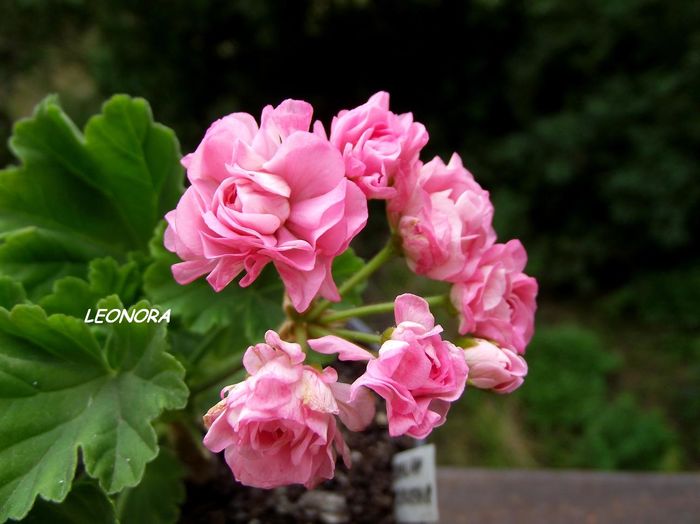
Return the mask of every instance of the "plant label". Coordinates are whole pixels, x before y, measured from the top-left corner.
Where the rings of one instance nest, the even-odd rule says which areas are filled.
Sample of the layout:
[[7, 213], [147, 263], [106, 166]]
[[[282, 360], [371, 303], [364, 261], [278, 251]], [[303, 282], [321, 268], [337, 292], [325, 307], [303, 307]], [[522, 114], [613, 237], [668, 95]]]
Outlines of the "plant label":
[[431, 444], [422, 446], [396, 454], [393, 458], [392, 464], [393, 472], [393, 487], [395, 494], [395, 503], [394, 508], [396, 520], [401, 523], [436, 523], [439, 519], [437, 500], [436, 469], [435, 460], [435, 446]]

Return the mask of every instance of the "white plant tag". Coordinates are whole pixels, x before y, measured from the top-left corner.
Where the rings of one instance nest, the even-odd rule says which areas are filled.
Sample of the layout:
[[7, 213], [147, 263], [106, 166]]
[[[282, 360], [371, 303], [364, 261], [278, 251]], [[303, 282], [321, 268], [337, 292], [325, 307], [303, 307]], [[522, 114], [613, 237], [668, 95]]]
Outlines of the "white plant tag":
[[392, 459], [393, 473], [393, 487], [395, 495], [395, 502], [394, 509], [397, 522], [402, 523], [436, 523], [439, 519], [437, 500], [436, 469], [435, 462], [435, 446], [431, 444], [422, 446], [396, 454]]

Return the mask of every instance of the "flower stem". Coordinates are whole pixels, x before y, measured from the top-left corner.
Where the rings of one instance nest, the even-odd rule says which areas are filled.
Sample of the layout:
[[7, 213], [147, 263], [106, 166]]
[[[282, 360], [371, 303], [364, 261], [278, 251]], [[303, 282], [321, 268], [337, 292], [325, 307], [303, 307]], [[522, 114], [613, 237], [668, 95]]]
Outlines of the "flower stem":
[[438, 295], [427, 297], [425, 299], [431, 307], [440, 306], [444, 305], [448, 303], [449, 296], [446, 294], [442, 295]]
[[333, 312], [320, 318], [318, 321], [322, 323], [327, 324], [346, 319], [390, 312], [394, 310], [394, 302], [385, 302], [383, 303], [371, 304], [363, 306], [347, 309], [340, 311]]
[[189, 358], [189, 363], [191, 367], [197, 364], [210, 348], [211, 344], [217, 337], [217, 336], [223, 332], [225, 328], [222, 327], [211, 330], [201, 341], [191, 354]]
[[[395, 255], [396, 251], [394, 244], [394, 240], [390, 238], [390, 241], [364, 266], [358, 271], [344, 282], [338, 289], [339, 294], [342, 296], [359, 284], [366, 280], [385, 263]], [[309, 320], [315, 320], [331, 305], [330, 301], [324, 299], [319, 301], [305, 317]]]
[[[394, 302], [382, 302], [384, 303], [371, 304], [347, 309], [340, 311], [336, 311], [322, 317], [317, 321], [323, 324], [329, 324], [337, 321], [377, 314], [392, 312], [395, 306]], [[424, 298], [430, 306], [439, 306], [445, 304], [447, 299], [447, 295], [437, 295]]]
[[307, 341], [307, 330], [306, 325], [298, 321], [294, 325], [294, 334], [296, 343], [300, 345], [302, 349], [302, 351], [307, 352], [308, 348]]
[[315, 337], [320, 337], [330, 335], [334, 335], [345, 339], [372, 344], [381, 344], [381, 339], [380, 335], [373, 333], [366, 333], [352, 330], [335, 328], [329, 329], [319, 326], [313, 325], [309, 327], [309, 333]]
[[238, 360], [231, 365], [225, 368], [220, 372], [208, 378], [197, 384], [193, 384], [190, 388], [190, 392], [191, 396], [195, 396], [205, 391], [223, 381], [227, 378], [239, 372], [244, 368], [241, 360]]

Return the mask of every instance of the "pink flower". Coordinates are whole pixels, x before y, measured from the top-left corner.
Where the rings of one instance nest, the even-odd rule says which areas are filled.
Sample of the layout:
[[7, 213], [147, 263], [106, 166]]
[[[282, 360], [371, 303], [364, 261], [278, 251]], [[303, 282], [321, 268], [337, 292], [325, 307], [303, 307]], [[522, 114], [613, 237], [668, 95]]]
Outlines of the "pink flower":
[[395, 316], [397, 325], [390, 338], [382, 345], [377, 358], [356, 345], [334, 336], [328, 336], [308, 342], [315, 351], [326, 354], [337, 353], [340, 360], [368, 360], [367, 369], [352, 385], [353, 395], [359, 395], [365, 387], [373, 390], [386, 400], [390, 436], [408, 435], [417, 438], [424, 438], [436, 427], [443, 424], [451, 402], [459, 398], [464, 390], [468, 369], [463, 352], [449, 342], [441, 339], [442, 328], [435, 323], [426, 301], [414, 295], [404, 294], [395, 299]]
[[490, 389], [498, 393], [510, 393], [522, 385], [528, 370], [526, 361], [512, 350], [505, 348], [501, 348], [485, 340], [474, 339], [476, 345], [465, 348], [465, 356], [469, 369], [468, 378], [469, 384], [482, 389]]
[[347, 179], [342, 156], [333, 145], [308, 131], [312, 115], [312, 107], [304, 101], [285, 100], [276, 108], [268, 106], [263, 110], [260, 128], [250, 114], [236, 112], [213, 123], [195, 152], [182, 158], [191, 184], [174, 210], [165, 215], [169, 225], [165, 234], [165, 246], [184, 260], [172, 267], [174, 278], [183, 285], [207, 273], [207, 280], [216, 291], [220, 291], [242, 272], [246, 272], [239, 285], [249, 286], [258, 276], [266, 264], [272, 262], [281, 276], [294, 307], [299, 311], [305, 310], [317, 295], [333, 300], [340, 300], [330, 271], [333, 259], [347, 248], [351, 240], [367, 223], [367, 201], [358, 187]]
[[246, 485], [264, 488], [269, 488], [296, 483], [312, 488], [322, 481], [333, 477], [337, 453], [341, 454], [345, 462], [349, 467], [349, 453], [336, 422], [336, 414], [352, 429], [361, 430], [374, 416], [374, 403], [369, 395], [349, 400], [349, 384], [338, 384], [336, 371], [329, 367], [319, 371], [303, 363], [305, 356], [298, 344], [285, 342], [273, 331], [267, 331], [265, 338], [266, 342], [249, 347], [243, 359], [244, 366], [251, 376], [242, 382], [222, 390], [222, 400], [203, 417], [208, 430], [203, 443], [213, 452], [225, 451], [225, 458], [236, 479]]
[[501, 346], [514, 348], [518, 353], [523, 353], [532, 336], [534, 329], [534, 316], [536, 308], [537, 281], [522, 272], [527, 262], [527, 255], [521, 243], [517, 240], [512, 240], [505, 244], [496, 244], [484, 253], [475, 272], [465, 280], [454, 285], [451, 292], [452, 303], [458, 311], [460, 320], [459, 331], [463, 334], [470, 334], [492, 340]]
[[482, 253], [495, 242], [496, 236], [492, 223], [494, 210], [487, 191], [483, 190], [464, 167], [458, 154], [454, 154], [446, 166], [439, 156], [400, 179], [396, 184], [398, 195], [389, 202], [389, 214], [392, 225], [400, 234], [404, 254], [412, 271], [436, 280], [455, 282], [460, 280], [464, 274], [473, 272]]
[[[385, 92], [378, 92], [369, 99], [367, 103], [351, 110], [343, 110], [331, 121], [330, 142], [342, 152], [348, 178], [356, 182], [368, 198], [385, 199], [394, 195], [394, 190], [390, 187], [398, 173], [417, 161], [419, 153], [428, 140], [427, 131], [422, 124], [413, 121], [412, 113], [397, 115], [389, 110], [389, 94]], [[326, 136], [318, 122], [316, 128], [317, 133]]]

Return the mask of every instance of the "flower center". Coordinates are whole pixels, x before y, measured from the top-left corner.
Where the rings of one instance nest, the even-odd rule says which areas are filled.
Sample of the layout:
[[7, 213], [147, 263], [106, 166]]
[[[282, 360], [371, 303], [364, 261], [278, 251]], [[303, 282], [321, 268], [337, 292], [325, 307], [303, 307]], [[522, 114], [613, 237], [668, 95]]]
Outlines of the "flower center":
[[221, 193], [219, 197], [220, 206], [225, 208], [227, 214], [235, 223], [244, 228], [253, 230], [264, 235], [272, 235], [285, 223], [290, 213], [290, 206], [288, 198], [267, 191], [249, 179], [239, 178], [223, 184], [220, 188]]

